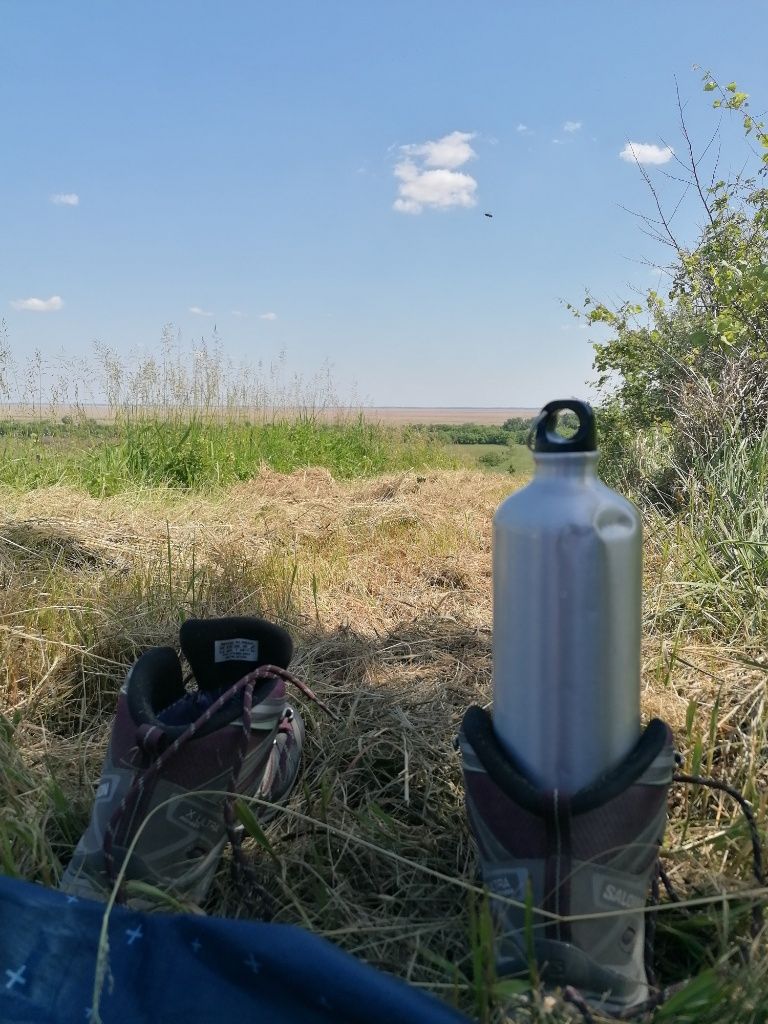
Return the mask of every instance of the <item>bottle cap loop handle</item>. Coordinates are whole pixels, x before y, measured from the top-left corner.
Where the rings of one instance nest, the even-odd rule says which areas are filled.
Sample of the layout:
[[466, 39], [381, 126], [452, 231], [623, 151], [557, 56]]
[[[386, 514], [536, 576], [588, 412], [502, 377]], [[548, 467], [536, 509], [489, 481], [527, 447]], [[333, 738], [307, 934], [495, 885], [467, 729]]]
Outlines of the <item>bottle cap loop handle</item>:
[[[535, 440], [533, 448], [534, 452], [559, 453], [587, 452], [596, 451], [596, 428], [594, 411], [588, 403], [573, 399], [551, 401], [544, 406], [535, 423]], [[563, 411], [573, 412], [578, 420], [578, 428], [571, 438], [556, 433], [558, 413]]]

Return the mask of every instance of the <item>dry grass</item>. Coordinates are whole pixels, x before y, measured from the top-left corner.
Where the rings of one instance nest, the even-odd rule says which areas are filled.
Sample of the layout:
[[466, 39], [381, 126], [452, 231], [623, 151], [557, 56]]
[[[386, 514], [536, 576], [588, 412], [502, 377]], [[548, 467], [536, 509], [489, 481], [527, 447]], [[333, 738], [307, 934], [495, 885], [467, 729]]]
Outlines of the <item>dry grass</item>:
[[[452, 742], [467, 705], [490, 700], [491, 626], [490, 526], [493, 509], [519, 481], [467, 472], [432, 472], [339, 482], [320, 469], [283, 476], [272, 472], [212, 497], [146, 491], [99, 500], [64, 488], [4, 493], [0, 537], [0, 689], [6, 724], [0, 731], [3, 796], [0, 818], [0, 856], [4, 870], [54, 885], [87, 818], [119, 685], [127, 665], [147, 646], [174, 642], [180, 621], [188, 615], [263, 614], [288, 626], [298, 646], [293, 668], [336, 710], [337, 722], [310, 707], [304, 779], [287, 813], [269, 828], [278, 863], [253, 851], [259, 878], [278, 895], [278, 919], [303, 924], [373, 963], [482, 1016], [491, 1013], [481, 996], [469, 924], [475, 866], [464, 814], [460, 767]], [[707, 646], [694, 634], [659, 634], [656, 625], [664, 598], [662, 565], [649, 558], [643, 705], [646, 715], [661, 714], [674, 727], [682, 748], [708, 769], [745, 785], [765, 820], [765, 671], [737, 660], [741, 653]], [[711, 894], [749, 884], [749, 842], [734, 809], [720, 796], [676, 793], [665, 861], [684, 895]], [[671, 980], [733, 954], [746, 914], [733, 908], [726, 922], [720, 905], [694, 917], [664, 915], [659, 939], [664, 975]], [[233, 916], [250, 913], [223, 869], [205, 910]], [[519, 1019], [560, 1019], [534, 1000]]]

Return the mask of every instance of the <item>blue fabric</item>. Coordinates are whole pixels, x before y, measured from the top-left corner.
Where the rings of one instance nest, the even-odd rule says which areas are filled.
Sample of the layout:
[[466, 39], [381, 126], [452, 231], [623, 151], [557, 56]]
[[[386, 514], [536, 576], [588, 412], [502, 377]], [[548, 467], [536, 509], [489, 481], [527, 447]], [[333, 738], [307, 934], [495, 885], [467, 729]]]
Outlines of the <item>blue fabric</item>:
[[[439, 1001], [354, 959], [328, 942], [294, 926], [187, 915], [146, 914], [115, 907], [109, 923], [109, 970], [98, 1009], [104, 1024], [199, 1024], [258, 1022], [262, 1024], [403, 1024], [467, 1024], [467, 1019]], [[0, 875], [0, 1023], [5, 1024], [80, 1024], [93, 1019], [91, 1007], [97, 948], [105, 905]]]

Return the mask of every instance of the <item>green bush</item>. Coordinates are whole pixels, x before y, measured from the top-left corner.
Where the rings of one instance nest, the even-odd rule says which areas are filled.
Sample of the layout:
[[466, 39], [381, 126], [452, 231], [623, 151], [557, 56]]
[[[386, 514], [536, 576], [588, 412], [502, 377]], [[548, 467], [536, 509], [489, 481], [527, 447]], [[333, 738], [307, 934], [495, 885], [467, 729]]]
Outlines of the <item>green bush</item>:
[[518, 418], [509, 419], [501, 426], [472, 423], [458, 424], [435, 424], [414, 426], [407, 429], [410, 435], [422, 435], [443, 444], [457, 444], [474, 445], [478, 444], [505, 445], [525, 443], [531, 424], [531, 420]]
[[505, 456], [503, 453], [496, 451], [489, 451], [479, 456], [478, 461], [481, 464], [488, 467], [495, 467], [501, 465], [505, 460]]
[[[614, 464], [610, 471], [635, 479], [645, 474], [648, 462], [637, 446], [647, 447], [646, 432], [654, 437], [652, 448], [684, 470], [691, 469], [700, 457], [704, 440], [715, 454], [725, 433], [716, 425], [726, 409], [744, 434], [758, 438], [768, 415], [768, 191], [762, 180], [768, 169], [768, 130], [749, 113], [748, 97], [732, 83], [722, 88], [707, 74], [704, 91], [716, 94], [715, 107], [731, 110], [741, 118], [747, 141], [757, 143], [759, 159], [751, 178], [747, 172], [727, 181], [709, 177], [718, 167], [707, 168], [691, 156], [687, 169], [691, 194], [698, 197], [703, 228], [693, 246], [686, 245], [673, 234], [671, 217], [666, 216], [649, 175], [641, 168], [658, 210], [657, 229], [674, 253], [668, 271], [671, 283], [666, 297], [650, 288], [643, 303], [625, 302], [612, 309], [588, 295], [584, 315], [589, 323], [606, 325], [612, 331], [607, 340], [595, 343], [596, 384], [604, 399], [603, 420], [614, 434], [604, 455], [604, 465]], [[695, 423], [703, 408], [707, 421], [701, 430]]]
[[722, 89], [707, 75], [704, 90], [717, 93], [716, 106], [738, 113], [747, 137], [758, 144], [759, 164], [751, 178], [743, 174], [731, 181], [715, 180], [706, 188], [704, 169], [692, 156], [687, 172], [703, 209], [703, 228], [692, 247], [675, 238], [648, 173], [642, 171], [656, 203], [662, 232], [674, 250], [670, 289], [665, 299], [651, 289], [643, 306], [627, 302], [612, 310], [588, 296], [586, 319], [611, 327], [611, 336], [593, 346], [602, 404], [598, 411], [601, 474], [608, 483], [627, 492], [643, 509], [660, 590], [655, 606], [662, 622], [677, 630], [706, 634], [710, 639], [745, 644], [760, 642], [768, 625], [764, 586], [768, 575], [768, 285], [768, 191], [759, 179], [768, 169], [768, 132], [748, 111], [747, 97], [732, 83]]

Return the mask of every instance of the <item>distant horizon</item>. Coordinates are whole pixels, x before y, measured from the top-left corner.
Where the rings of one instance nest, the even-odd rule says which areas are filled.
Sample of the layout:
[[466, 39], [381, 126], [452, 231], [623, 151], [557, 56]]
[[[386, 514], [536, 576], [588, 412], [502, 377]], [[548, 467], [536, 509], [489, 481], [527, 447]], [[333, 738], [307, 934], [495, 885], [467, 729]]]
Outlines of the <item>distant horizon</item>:
[[[542, 406], [534, 405], [530, 406], [498, 405], [433, 405], [424, 403], [417, 405], [392, 405], [373, 403], [359, 403], [360, 407], [371, 407], [381, 409], [406, 410], [415, 409], [431, 409], [464, 410], [508, 411], [511, 409], [515, 409], [527, 411], [532, 410], [538, 410]], [[355, 407], [354, 402], [351, 407]]]

